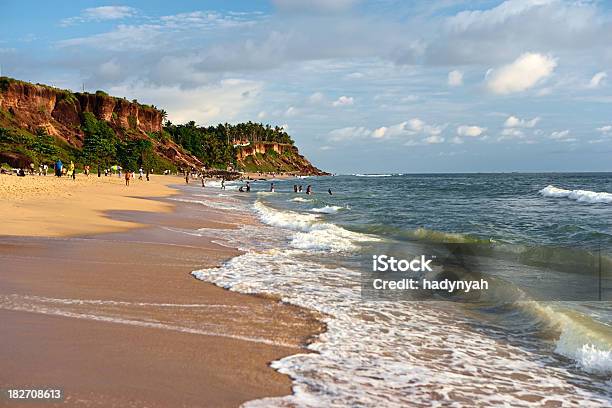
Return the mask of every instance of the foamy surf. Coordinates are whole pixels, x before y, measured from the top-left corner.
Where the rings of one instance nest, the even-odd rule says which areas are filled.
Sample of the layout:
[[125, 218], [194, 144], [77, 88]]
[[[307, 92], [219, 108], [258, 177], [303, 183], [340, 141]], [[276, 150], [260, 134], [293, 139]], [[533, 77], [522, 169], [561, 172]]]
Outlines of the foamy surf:
[[346, 208], [345, 207], [337, 206], [332, 206], [326, 205], [326, 206], [318, 208], [314, 208], [309, 211], [311, 211], [317, 213], [332, 214], [336, 213], [341, 210], [345, 210]]
[[[279, 296], [283, 301], [321, 312], [328, 330], [309, 346], [315, 353], [293, 355], [274, 362], [270, 366], [293, 378], [293, 395], [247, 402], [246, 407], [312, 407], [379, 406], [396, 407], [430, 405], [434, 394], [440, 406], [455, 404], [459, 401], [469, 401], [469, 405], [492, 406], [562, 405], [562, 401], [578, 401], [581, 406], [609, 406], [612, 402], [612, 392], [590, 392], [593, 386], [604, 391], [608, 386], [600, 380], [550, 363], [550, 355], [517, 338], [511, 342], [498, 329], [475, 325], [453, 304], [430, 302], [373, 302], [362, 299], [360, 293], [360, 275], [358, 271], [333, 264], [334, 255], [325, 258], [324, 265], [318, 252], [322, 248], [338, 257], [357, 251], [368, 235], [354, 233], [321, 219], [317, 214], [275, 209], [258, 200], [253, 206], [261, 221], [278, 235], [267, 249], [248, 248], [250, 240], [234, 236], [235, 240], [244, 243], [246, 253], [231, 260], [219, 268], [205, 269], [192, 272], [196, 278], [242, 293], [261, 293]], [[588, 347], [583, 347], [585, 360], [600, 358]], [[347, 242], [346, 246], [330, 248], [340, 242]], [[258, 235], [253, 231], [245, 231], [250, 237]]]
[[599, 203], [612, 204], [612, 194], [605, 192], [596, 192], [585, 190], [568, 190], [555, 187], [555, 186], [550, 185], [539, 191], [540, 194], [545, 197], [558, 198], [566, 198], [584, 203]]

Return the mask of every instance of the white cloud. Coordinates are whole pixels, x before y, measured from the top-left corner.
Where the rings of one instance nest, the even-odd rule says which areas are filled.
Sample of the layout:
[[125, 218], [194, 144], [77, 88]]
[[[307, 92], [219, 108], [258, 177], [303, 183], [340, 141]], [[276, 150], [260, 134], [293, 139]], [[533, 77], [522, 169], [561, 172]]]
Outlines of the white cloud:
[[502, 24], [511, 18], [522, 14], [536, 7], [551, 4], [556, 0], [508, 0], [493, 8], [488, 10], [463, 11], [448, 19], [448, 24], [453, 30], [462, 31], [472, 28], [480, 28], [488, 26], [492, 26]]
[[83, 10], [79, 16], [63, 19], [60, 23], [60, 25], [65, 26], [81, 23], [96, 21], [105, 21], [122, 19], [136, 15], [137, 10], [131, 7], [125, 6], [103, 6], [99, 7], [89, 8]]
[[323, 93], [319, 92], [314, 92], [316, 93], [311, 94], [308, 99], [309, 102], [315, 104], [323, 102], [325, 100], [325, 96]]
[[463, 75], [462, 71], [454, 70], [449, 72], [448, 77], [448, 85], [451, 86], [461, 86], [463, 83]]
[[503, 140], [512, 139], [521, 139], [525, 137], [525, 135], [523, 131], [519, 129], [510, 127], [511, 128], [506, 128], [502, 130], [501, 135], [498, 139], [499, 141]]
[[438, 135], [433, 135], [424, 139], [424, 142], [428, 144], [436, 144], [443, 143], [445, 139], [442, 137]]
[[463, 139], [457, 136], [456, 136], [452, 138], [451, 141], [454, 144], [462, 144], [464, 143]]
[[498, 94], [507, 94], [524, 91], [532, 87], [542, 80], [551, 75], [557, 65], [556, 60], [550, 56], [534, 53], [525, 53], [509, 64], [501, 67], [488, 73], [486, 80], [488, 89], [492, 92]]
[[168, 113], [168, 119], [176, 123], [183, 123], [193, 120], [200, 124], [206, 124], [236, 120], [245, 120], [243, 113], [255, 102], [253, 98], [244, 98], [243, 94], [247, 92], [258, 94], [263, 87], [262, 82], [237, 79], [225, 79], [210, 85], [184, 89], [178, 86], [165, 86], [157, 87], [141, 83], [111, 87], [108, 90], [109, 94], [116, 95], [122, 95], [130, 99], [136, 98], [142, 102], [162, 106]]
[[522, 119], [515, 116], [509, 116], [504, 123], [504, 127], [509, 128], [532, 128], [540, 121], [540, 117], [536, 117], [530, 120]]
[[354, 101], [354, 97], [340, 96], [337, 100], [332, 103], [332, 104], [334, 107], [345, 106], [353, 105]]
[[257, 115], [257, 116], [258, 119], [262, 119], [266, 117], [267, 115], [268, 114], [264, 111], [260, 111]]
[[376, 129], [372, 132], [372, 137], [377, 138], [383, 138], [388, 132], [389, 128], [384, 126]]
[[550, 134], [549, 138], [556, 141], [561, 142], [573, 142], [577, 141], [577, 139], [572, 137], [570, 137], [570, 130], [565, 129], [567, 130], [559, 131], [554, 131]]
[[370, 129], [363, 127], [343, 127], [345, 128], [335, 129], [329, 132], [329, 140], [336, 142], [348, 140], [361, 139], [369, 136], [373, 133]]
[[411, 130], [417, 132], [421, 131], [424, 127], [425, 126], [425, 122], [424, 122], [418, 118], [414, 118], [412, 119], [411, 119], [407, 122]]
[[599, 132], [605, 134], [612, 134], [612, 125], [607, 125], [603, 126], [595, 129]]
[[457, 133], [459, 136], [468, 137], [478, 137], [482, 135], [488, 129], [483, 127], [472, 125], [462, 125], [457, 127]]
[[605, 80], [607, 77], [607, 73], [602, 71], [595, 74], [591, 79], [588, 86], [590, 88], [597, 88], [601, 85], [602, 85]]
[[285, 116], [290, 117], [295, 116], [298, 112], [298, 111], [295, 107], [291, 106], [289, 107], [288, 107], [284, 114]]

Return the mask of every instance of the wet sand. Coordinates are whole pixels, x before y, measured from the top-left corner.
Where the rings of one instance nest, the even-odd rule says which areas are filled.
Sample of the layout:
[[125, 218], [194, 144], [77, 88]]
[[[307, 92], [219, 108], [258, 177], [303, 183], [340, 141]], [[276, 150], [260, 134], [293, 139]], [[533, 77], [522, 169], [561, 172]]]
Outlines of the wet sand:
[[[65, 391], [67, 406], [119, 407], [130, 406], [166, 407], [236, 406], [245, 401], [268, 396], [286, 395], [291, 392], [291, 380], [268, 367], [269, 361], [304, 351], [302, 346], [323, 329], [312, 312], [280, 303], [276, 300], [233, 293], [191, 278], [190, 271], [214, 265], [237, 254], [236, 250], [213, 243], [210, 239], [178, 232], [183, 228], [235, 228], [238, 222], [255, 222], [248, 217], [191, 204], [161, 199], [164, 206], [176, 205], [176, 212], [115, 211], [110, 214], [116, 222], [139, 224], [147, 227], [110, 233], [67, 237], [36, 237], [0, 236], [0, 367], [0, 387], [59, 387]], [[20, 406], [10, 401], [7, 406]]]

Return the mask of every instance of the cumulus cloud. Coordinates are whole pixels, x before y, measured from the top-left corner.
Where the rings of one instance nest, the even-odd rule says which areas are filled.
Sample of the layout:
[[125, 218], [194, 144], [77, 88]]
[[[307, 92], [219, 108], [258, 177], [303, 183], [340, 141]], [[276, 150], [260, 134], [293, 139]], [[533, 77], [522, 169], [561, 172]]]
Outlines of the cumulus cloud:
[[612, 134], [612, 125], [607, 125], [603, 126], [595, 129], [599, 132], [605, 134]]
[[290, 117], [295, 116], [298, 112], [298, 111], [295, 107], [291, 106], [287, 108], [284, 114], [285, 116]]
[[602, 85], [605, 80], [608, 76], [607, 73], [602, 71], [595, 74], [591, 79], [588, 86], [590, 88], [597, 88], [601, 85]]
[[523, 119], [510, 115], [504, 123], [504, 127], [509, 128], [532, 128], [540, 121], [540, 117], [536, 117], [530, 120]]
[[159, 106], [163, 100], [163, 107], [168, 113], [168, 119], [176, 123], [183, 123], [193, 120], [200, 124], [208, 124], [212, 123], [247, 119], [240, 116], [244, 110], [248, 108], [255, 102], [254, 98], [244, 98], [244, 93], [258, 94], [263, 86], [262, 82], [228, 78], [205, 86], [201, 86], [188, 89], [183, 89], [177, 86], [151, 86], [147, 84], [140, 83], [110, 87], [107, 92], [114, 95], [122, 95], [130, 99], [137, 99], [143, 102]]
[[365, 127], [343, 127], [345, 128], [335, 129], [329, 132], [329, 140], [336, 142], [344, 141], [349, 140], [360, 139], [368, 137], [372, 134], [371, 130]]
[[448, 77], [448, 85], [453, 87], [460, 86], [463, 84], [463, 75], [462, 71], [454, 70], [449, 72]]
[[478, 137], [484, 134], [484, 132], [488, 129], [483, 127], [472, 125], [460, 125], [462, 126], [458, 126], [456, 131], [459, 136], [466, 137]]
[[65, 26], [88, 22], [105, 21], [122, 19], [136, 15], [137, 10], [131, 7], [125, 6], [102, 6], [100, 7], [96, 7], [84, 9], [79, 16], [63, 19], [60, 23], [60, 25]]
[[331, 104], [335, 107], [346, 106], [353, 105], [354, 101], [354, 97], [341, 96]]
[[539, 82], [551, 75], [557, 65], [557, 61], [553, 57], [536, 53], [525, 53], [518, 57], [514, 62], [489, 72], [486, 79], [488, 89], [492, 92], [498, 94], [507, 94], [521, 92], [533, 87]]

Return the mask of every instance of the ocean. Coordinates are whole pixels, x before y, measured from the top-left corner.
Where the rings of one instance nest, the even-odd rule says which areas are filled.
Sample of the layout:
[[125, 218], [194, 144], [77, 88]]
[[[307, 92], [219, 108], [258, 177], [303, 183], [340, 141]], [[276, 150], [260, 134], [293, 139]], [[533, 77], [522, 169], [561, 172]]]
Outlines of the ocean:
[[[295, 355], [273, 362], [272, 367], [292, 377], [294, 393], [290, 396], [248, 402], [246, 406], [500, 406], [612, 406], [612, 174], [413, 174], [347, 175], [252, 182], [252, 193], [238, 193], [239, 182], [228, 183], [224, 192], [213, 182], [192, 197], [201, 204], [256, 215], [262, 225], [246, 225], [238, 230], [203, 230], [198, 233], [216, 237], [220, 244], [239, 247], [244, 253], [217, 268], [193, 271], [194, 277], [241, 293], [263, 293], [279, 296], [283, 301], [319, 311], [328, 329], [307, 347], [317, 352]], [[373, 254], [386, 254], [404, 258], [426, 253], [438, 255], [436, 274], [459, 269], [474, 276], [490, 278], [494, 287], [485, 295], [467, 296], [427, 293], [412, 297], [380, 298], [364, 289]], [[293, 185], [313, 186], [314, 195], [293, 192]], [[271, 181], [275, 183], [275, 193], [268, 192]]]

